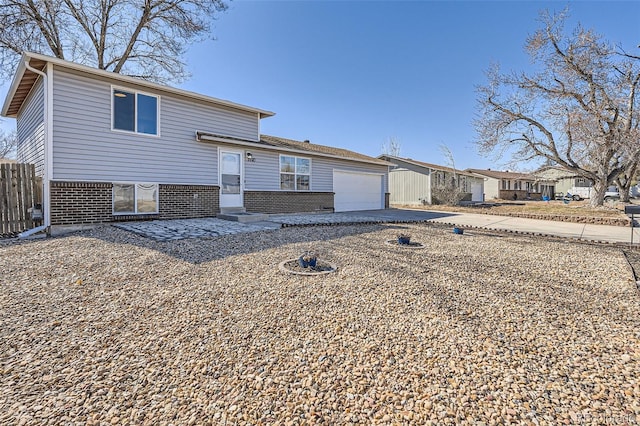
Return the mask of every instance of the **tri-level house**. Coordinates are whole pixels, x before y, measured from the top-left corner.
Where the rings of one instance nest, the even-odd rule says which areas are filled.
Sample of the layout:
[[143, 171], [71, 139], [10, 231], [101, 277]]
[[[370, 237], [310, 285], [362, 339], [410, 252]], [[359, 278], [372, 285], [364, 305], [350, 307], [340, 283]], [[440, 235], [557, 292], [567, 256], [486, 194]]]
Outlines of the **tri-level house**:
[[156, 218], [186, 218], [214, 216], [222, 210], [245, 210], [250, 212], [279, 213], [325, 210], [343, 211], [385, 208], [388, 204], [388, 162], [343, 149], [260, 134], [260, 120], [273, 116], [273, 112], [162, 85], [34, 53], [23, 53], [2, 109], [2, 115], [17, 119], [18, 145], [18, 161], [36, 164], [36, 172], [43, 180], [44, 226], [69, 225]]

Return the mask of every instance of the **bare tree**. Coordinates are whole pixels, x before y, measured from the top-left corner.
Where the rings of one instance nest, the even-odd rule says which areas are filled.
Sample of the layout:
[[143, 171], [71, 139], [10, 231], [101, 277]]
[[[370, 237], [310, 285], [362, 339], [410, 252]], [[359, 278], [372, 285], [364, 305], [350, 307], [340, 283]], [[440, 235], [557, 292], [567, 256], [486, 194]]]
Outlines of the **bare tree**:
[[5, 158], [14, 158], [16, 153], [17, 141], [17, 135], [16, 131], [12, 131], [8, 133], [0, 130], [0, 159]]
[[0, 79], [5, 80], [12, 75], [21, 52], [28, 51], [45, 54], [111, 71], [158, 82], [183, 81], [188, 75], [181, 57], [185, 50], [186, 45], [202, 38], [209, 33], [211, 23], [217, 14], [228, 7], [223, 0], [0, 0]]
[[[627, 155], [629, 159], [626, 163], [625, 170], [614, 180], [619, 190], [622, 202], [629, 202], [630, 198], [630, 192], [632, 184], [637, 181], [638, 177], [637, 174], [640, 169], [640, 158], [636, 157], [633, 157], [633, 149], [634, 143], [630, 143], [627, 148], [628, 150]], [[627, 53], [622, 46], [618, 46], [617, 53], [622, 56], [636, 61], [640, 64], [640, 56]], [[635, 144], [640, 143], [640, 134], [637, 132], [638, 124], [636, 121], [636, 131], [635, 135], [636, 139]]]
[[620, 201], [627, 203], [630, 201], [630, 192], [632, 184], [634, 181], [639, 165], [637, 160], [628, 163], [626, 168], [621, 174], [616, 177], [614, 181], [619, 190], [620, 196]]
[[400, 156], [401, 149], [401, 145], [399, 141], [396, 137], [389, 137], [387, 141], [382, 143], [382, 154], [398, 157]]
[[640, 67], [631, 59], [616, 54], [613, 48], [598, 35], [579, 26], [571, 35], [565, 35], [563, 27], [566, 13], [552, 15], [542, 13], [543, 27], [527, 40], [526, 48], [538, 70], [530, 74], [522, 73], [501, 74], [497, 66], [488, 71], [488, 83], [478, 89], [480, 114], [474, 124], [478, 133], [477, 145], [482, 153], [498, 150], [511, 151], [513, 156], [522, 161], [543, 158], [592, 181], [594, 188], [591, 205], [602, 206], [607, 186], [617, 178], [640, 153], [638, 108], [639, 104]]
[[439, 171], [435, 172], [435, 178], [432, 178], [432, 202], [435, 204], [457, 205], [462, 201], [466, 194], [463, 181], [464, 177], [460, 176], [455, 166], [455, 160], [452, 152], [445, 144], [441, 144], [439, 148], [445, 159], [445, 164], [452, 171]]

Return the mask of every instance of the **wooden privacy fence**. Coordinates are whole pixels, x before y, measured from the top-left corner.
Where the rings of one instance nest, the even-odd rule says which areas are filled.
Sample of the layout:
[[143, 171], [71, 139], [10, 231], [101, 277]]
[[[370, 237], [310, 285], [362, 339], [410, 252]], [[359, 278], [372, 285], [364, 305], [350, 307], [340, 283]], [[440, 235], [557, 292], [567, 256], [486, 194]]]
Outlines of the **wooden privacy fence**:
[[35, 173], [35, 168], [33, 164], [4, 163], [0, 163], [0, 235], [13, 234], [32, 228], [41, 223], [39, 221], [36, 225], [32, 219], [29, 209], [42, 202], [41, 178], [36, 178]]

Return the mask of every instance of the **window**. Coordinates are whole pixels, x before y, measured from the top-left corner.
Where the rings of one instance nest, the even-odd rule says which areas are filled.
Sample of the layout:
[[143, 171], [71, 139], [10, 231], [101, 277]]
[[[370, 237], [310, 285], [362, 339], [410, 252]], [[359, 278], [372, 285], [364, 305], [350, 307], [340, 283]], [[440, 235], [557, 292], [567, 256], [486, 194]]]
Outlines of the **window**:
[[458, 188], [463, 192], [470, 192], [468, 187], [469, 187], [466, 176], [460, 176], [459, 174], [458, 179]]
[[241, 155], [237, 153], [225, 152], [222, 153], [221, 176], [221, 189], [223, 194], [240, 194], [241, 190]]
[[113, 102], [112, 121], [113, 129], [152, 135], [158, 135], [158, 99], [157, 97], [136, 92], [113, 88]]
[[113, 214], [139, 214], [158, 213], [158, 184], [136, 183], [113, 183]]
[[280, 187], [282, 190], [299, 191], [306, 191], [310, 190], [310, 172], [311, 160], [308, 158], [280, 155]]
[[575, 186], [578, 187], [588, 187], [592, 186], [591, 181], [587, 179], [583, 178], [576, 178], [575, 182]]

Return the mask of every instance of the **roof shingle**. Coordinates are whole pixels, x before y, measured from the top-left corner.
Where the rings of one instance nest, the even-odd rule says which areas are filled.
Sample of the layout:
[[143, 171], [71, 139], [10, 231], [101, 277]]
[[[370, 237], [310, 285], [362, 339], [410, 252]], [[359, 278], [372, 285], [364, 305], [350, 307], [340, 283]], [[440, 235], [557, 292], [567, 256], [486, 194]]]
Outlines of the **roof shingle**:
[[503, 179], [526, 180], [535, 180], [536, 178], [530, 174], [526, 173], [513, 172], [505, 171], [487, 170], [479, 169], [466, 169], [466, 171], [472, 173], [477, 174], [488, 177], [498, 179]]
[[363, 161], [385, 165], [389, 165], [386, 161], [348, 150], [339, 148], [305, 142], [284, 138], [267, 135], [261, 135], [261, 139], [259, 143], [273, 147], [293, 149], [328, 155], [345, 158], [345, 159]]

